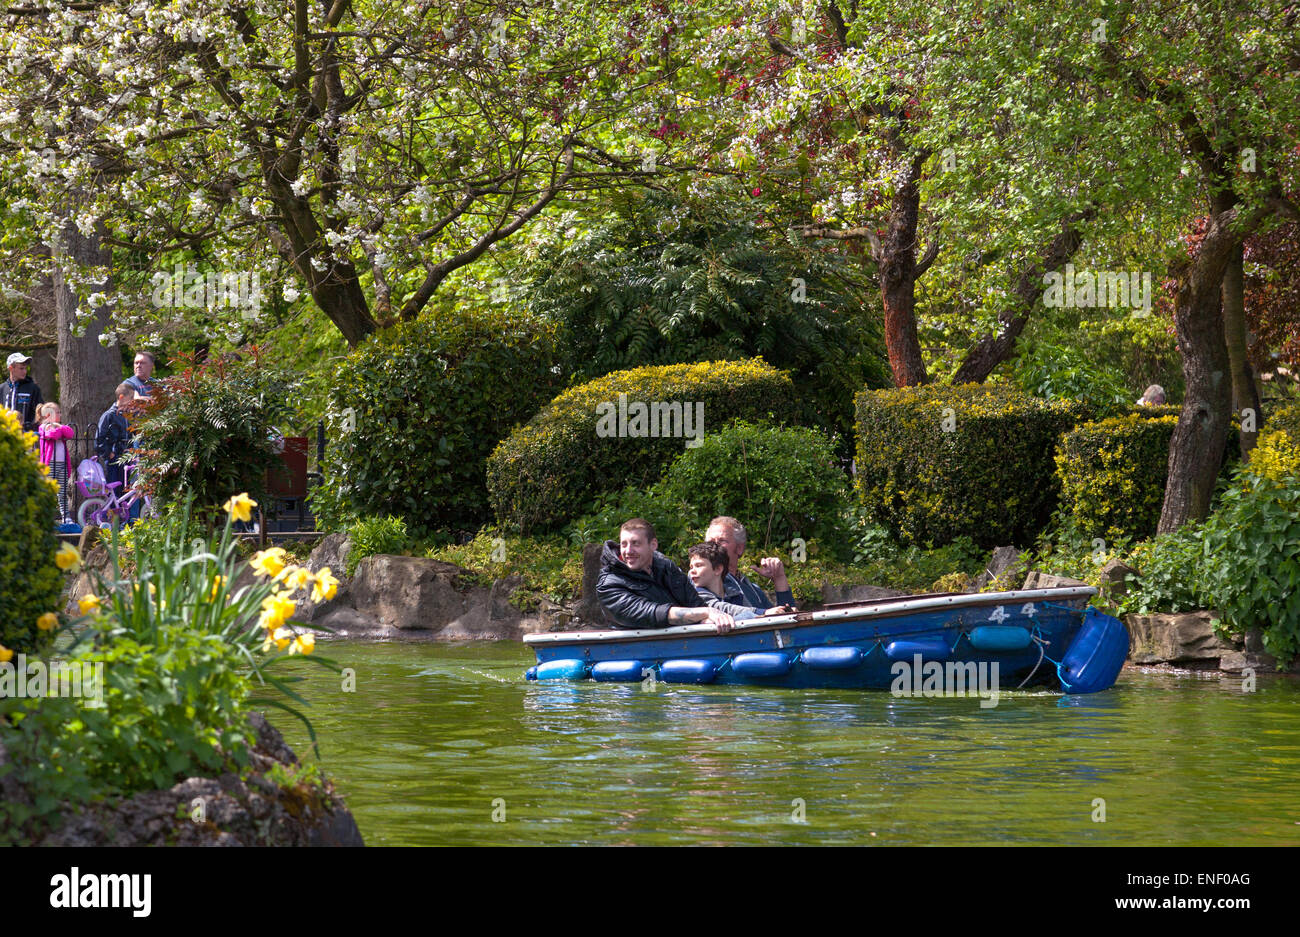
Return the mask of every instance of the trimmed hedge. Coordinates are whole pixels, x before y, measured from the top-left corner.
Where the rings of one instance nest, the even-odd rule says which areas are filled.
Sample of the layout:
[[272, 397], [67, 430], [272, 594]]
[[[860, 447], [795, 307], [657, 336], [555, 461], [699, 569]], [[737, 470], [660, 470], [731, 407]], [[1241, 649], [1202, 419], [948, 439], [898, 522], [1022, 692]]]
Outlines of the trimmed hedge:
[[1063, 508], [1073, 515], [1085, 536], [1112, 539], [1128, 536], [1141, 541], [1154, 534], [1161, 514], [1167, 477], [1170, 442], [1178, 421], [1178, 415], [1157, 415], [1135, 412], [1128, 415], [1084, 424], [1063, 436], [1055, 458]]
[[397, 516], [416, 537], [438, 529], [477, 530], [490, 516], [483, 464], [495, 442], [549, 401], [560, 383], [553, 327], [516, 311], [443, 309], [373, 335], [350, 354], [341, 367], [330, 395], [329, 416], [333, 437], [326, 453], [325, 478], [312, 505], [326, 523], [336, 528], [359, 516]]
[[0, 646], [15, 653], [31, 653], [42, 649], [48, 642], [36, 622], [42, 614], [59, 611], [63, 577], [54, 560], [59, 545], [55, 530], [58, 513], [55, 484], [43, 470], [34, 447], [37, 442], [36, 434], [24, 432], [12, 411], [0, 407], [0, 477], [3, 481], [3, 496], [0, 513]]
[[[672, 460], [683, 452], [684, 440], [679, 436], [601, 436], [599, 432], [624, 430], [649, 433], [649, 418], [633, 425], [638, 403], [682, 403], [682, 419], [670, 426], [681, 431], [689, 403], [693, 433], [697, 428], [694, 417], [702, 403], [705, 438], [733, 419], [779, 420], [794, 407], [793, 385], [789, 376], [757, 358], [741, 362], [728, 361], [646, 367], [615, 372], [564, 392], [500, 443], [487, 462], [487, 483], [497, 520], [525, 532], [552, 530], [588, 511], [600, 493], [626, 486], [646, 488], [655, 483]], [[657, 432], [668, 422], [661, 411], [653, 429]], [[622, 414], [620, 394], [626, 394], [626, 418]]]
[[753, 553], [772, 545], [786, 550], [795, 536], [829, 543], [837, 538], [840, 521], [849, 501], [849, 489], [844, 471], [836, 459], [832, 441], [817, 431], [803, 428], [778, 428], [739, 421], [706, 438], [700, 447], [686, 450], [674, 461], [653, 491], [671, 502], [680, 501], [692, 506], [696, 525], [704, 527], [713, 516], [733, 515], [745, 524]]
[[968, 384], [959, 386], [939, 385], [861, 392], [856, 396], [857, 472], [855, 483], [862, 503], [874, 520], [890, 528], [905, 544], [945, 544], [965, 535], [982, 547], [1030, 543], [1049, 521], [1059, 494], [1052, 457], [1059, 436], [1086, 417], [1085, 406], [1073, 401], [1046, 401], [1031, 397], [1009, 385]]

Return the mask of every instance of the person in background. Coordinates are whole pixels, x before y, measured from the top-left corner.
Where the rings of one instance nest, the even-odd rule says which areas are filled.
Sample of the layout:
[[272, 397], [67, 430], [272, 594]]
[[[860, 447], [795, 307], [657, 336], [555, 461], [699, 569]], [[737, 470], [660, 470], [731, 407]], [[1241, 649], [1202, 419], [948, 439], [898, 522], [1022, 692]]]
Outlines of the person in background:
[[28, 363], [32, 358], [19, 352], [14, 352], [7, 357], [8, 380], [0, 388], [0, 405], [18, 414], [24, 430], [32, 431], [36, 428], [39, 408], [44, 401], [40, 387], [28, 375]]
[[1166, 404], [1166, 394], [1164, 389], [1159, 385], [1154, 384], [1149, 386], [1141, 397], [1136, 401], [1136, 405], [1141, 406], [1160, 406]]
[[[723, 597], [729, 603], [751, 607], [763, 611], [773, 606], [764, 591], [748, 579], [740, 570], [740, 558], [744, 554], [747, 538], [745, 528], [734, 517], [720, 516], [712, 520], [706, 534], [706, 541], [719, 543], [725, 550], [729, 558], [729, 573], [724, 580], [725, 589]], [[751, 567], [752, 571], [772, 581], [778, 604], [794, 607], [794, 598], [781, 560], [776, 557], [765, 557], [755, 566]]]
[[95, 451], [104, 470], [106, 483], [121, 482], [115, 493], [120, 497], [125, 493], [125, 470], [120, 461], [131, 446], [133, 441], [123, 409], [134, 400], [135, 388], [124, 381], [116, 387], [116, 403], [101, 415], [97, 428]]
[[155, 357], [151, 352], [141, 351], [135, 355], [133, 367], [134, 371], [132, 376], [126, 379], [125, 383], [133, 388], [136, 398], [148, 400], [152, 394], [152, 386], [151, 378], [155, 365]]
[[60, 524], [70, 523], [67, 495], [67, 483], [71, 473], [69, 449], [67, 443], [74, 435], [73, 427], [62, 424], [61, 407], [55, 402], [47, 402], [40, 407], [41, 422], [38, 428], [40, 444], [40, 461], [50, 467], [50, 475], [58, 484], [57, 496], [60, 513]]

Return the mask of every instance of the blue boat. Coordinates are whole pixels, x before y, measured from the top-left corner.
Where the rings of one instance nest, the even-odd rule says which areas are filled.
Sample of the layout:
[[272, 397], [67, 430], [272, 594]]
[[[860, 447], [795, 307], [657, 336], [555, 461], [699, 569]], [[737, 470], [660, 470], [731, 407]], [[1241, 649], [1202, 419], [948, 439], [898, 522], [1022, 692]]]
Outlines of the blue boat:
[[719, 635], [713, 625], [695, 624], [658, 629], [557, 632], [525, 635], [539, 662], [525, 673], [527, 680], [593, 680], [605, 682], [645, 682], [742, 684], [795, 688], [887, 689], [899, 695], [962, 695], [1043, 686], [1071, 694], [1093, 693], [1112, 687], [1127, 656], [1130, 638], [1122, 622], [1084, 605], [1097, 589], [1082, 586], [976, 594], [937, 594], [833, 605], [814, 612], [799, 612], [739, 621], [731, 632]]

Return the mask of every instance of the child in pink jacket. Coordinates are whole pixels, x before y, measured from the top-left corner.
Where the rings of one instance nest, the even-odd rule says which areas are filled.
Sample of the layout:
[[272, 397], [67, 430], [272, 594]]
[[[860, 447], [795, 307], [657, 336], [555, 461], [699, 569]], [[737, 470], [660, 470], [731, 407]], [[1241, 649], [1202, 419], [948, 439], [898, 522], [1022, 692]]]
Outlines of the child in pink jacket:
[[38, 416], [41, 421], [38, 430], [40, 442], [40, 459], [43, 464], [50, 466], [51, 476], [58, 484], [58, 501], [62, 524], [70, 523], [66, 488], [70, 473], [70, 454], [66, 441], [75, 436], [73, 427], [61, 424], [61, 409], [57, 403], [48, 402], [41, 407]]

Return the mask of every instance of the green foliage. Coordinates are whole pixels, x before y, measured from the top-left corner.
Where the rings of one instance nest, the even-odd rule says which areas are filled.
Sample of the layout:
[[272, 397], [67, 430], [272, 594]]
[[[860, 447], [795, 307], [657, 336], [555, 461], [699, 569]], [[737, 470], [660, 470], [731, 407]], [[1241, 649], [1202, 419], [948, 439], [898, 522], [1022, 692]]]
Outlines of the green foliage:
[[63, 579], [53, 559], [59, 545], [54, 531], [58, 515], [55, 486], [45, 473], [33, 448], [37, 441], [35, 434], [23, 432], [17, 419], [11, 411], [0, 407], [0, 475], [4, 489], [0, 512], [0, 646], [16, 653], [29, 653], [44, 646], [46, 641], [37, 627], [37, 618], [58, 608]]
[[833, 443], [817, 431], [801, 428], [780, 428], [738, 421], [707, 437], [698, 448], [688, 449], [673, 462], [653, 491], [670, 502], [683, 502], [692, 506], [686, 525], [706, 525], [713, 516], [727, 515], [742, 519], [753, 551], [766, 550], [775, 545], [788, 546], [793, 538], [834, 540], [850, 495], [846, 476], [835, 458]]
[[657, 484], [645, 489], [630, 487], [597, 495], [590, 510], [564, 527], [563, 534], [574, 547], [587, 543], [617, 540], [620, 525], [629, 518], [640, 517], [651, 523], [655, 530], [660, 552], [677, 559], [684, 558], [689, 547], [702, 541], [709, 516], [701, 524], [700, 515], [690, 502], [666, 495]]
[[1239, 465], [1215, 512], [1207, 521], [1204, 534], [1207, 588], [1214, 604], [1232, 632], [1240, 634], [1251, 628], [1261, 628], [1266, 649], [1286, 664], [1300, 653], [1300, 443], [1282, 430], [1264, 436], [1252, 453], [1250, 464]]
[[1084, 536], [1111, 539], [1126, 536], [1141, 540], [1153, 534], [1161, 513], [1168, 470], [1169, 445], [1179, 417], [1175, 415], [1152, 415], [1146, 407], [1132, 414], [1084, 424], [1063, 436], [1056, 452], [1056, 469], [1061, 488], [1062, 509], [1074, 515]]
[[203, 506], [198, 513], [214, 528], [219, 522], [220, 505], [237, 493], [246, 492], [261, 505], [267, 503], [267, 472], [281, 464], [271, 432], [293, 413], [293, 387], [284, 371], [264, 363], [259, 349], [250, 346], [241, 354], [222, 354], [201, 362], [191, 357], [178, 356], [185, 366], [180, 375], [158, 381], [150, 401], [128, 415], [143, 446], [136, 451], [140, 475], [147, 489], [164, 504], [191, 499], [194, 504]]
[[896, 532], [902, 543], [943, 544], [965, 535], [981, 547], [1030, 542], [1044, 528], [1058, 500], [1051, 457], [1059, 435], [1078, 423], [1083, 408], [1077, 403], [1038, 400], [1005, 385], [930, 386], [861, 392], [857, 398], [857, 489], [871, 519]]
[[732, 360], [761, 356], [775, 367], [789, 371], [801, 390], [798, 422], [832, 429], [847, 438], [851, 427], [852, 395], [863, 386], [884, 387], [890, 384], [877, 316], [870, 314], [871, 290], [853, 279], [857, 271], [841, 254], [818, 251], [770, 235], [758, 227], [751, 199], [733, 185], [716, 184], [702, 196], [691, 198], [653, 190], [629, 190], [615, 197], [611, 212], [580, 236], [545, 248], [530, 269], [532, 308], [560, 323], [565, 372], [587, 381], [617, 369], [708, 360]]
[[476, 529], [489, 515], [483, 463], [494, 445], [518, 423], [540, 410], [558, 386], [554, 328], [534, 319], [496, 310], [447, 309], [377, 334], [355, 349], [339, 370], [330, 396], [330, 439], [324, 467], [325, 479], [312, 503], [325, 524], [341, 528], [349, 519], [370, 514], [402, 517], [413, 534], [424, 534], [439, 528]]
[[409, 546], [410, 540], [404, 520], [390, 515], [386, 517], [367, 517], [356, 520], [347, 530], [350, 544], [347, 562], [346, 574], [350, 577], [354, 575], [358, 565], [363, 558], [375, 555], [401, 555]]
[[[788, 376], [759, 359], [743, 362], [707, 362], [691, 365], [672, 365], [619, 371], [564, 392], [499, 444], [487, 462], [488, 489], [499, 521], [523, 532], [553, 530], [588, 510], [598, 494], [618, 484], [644, 489], [658, 480], [665, 467], [683, 450], [682, 427], [689, 412], [694, 436], [700, 431], [694, 417], [702, 405], [704, 438], [735, 418], [779, 420], [793, 408], [793, 386]], [[620, 394], [627, 394], [626, 435], [619, 435]], [[678, 407], [670, 420], [665, 408], [655, 421], [651, 403]], [[673, 435], [649, 436], [649, 431], [675, 429]]]
[[788, 551], [775, 551], [783, 559], [795, 598], [801, 603], [822, 601], [824, 585], [849, 586], [868, 584], [915, 594], [944, 591], [967, 582], [982, 570], [986, 557], [968, 538], [961, 538], [948, 545], [927, 550], [917, 546], [880, 548], [873, 555], [847, 563], [836, 559], [836, 551], [815, 541], [808, 542], [806, 562], [794, 563]]
[[1021, 350], [1015, 364], [1014, 379], [1017, 385], [1028, 394], [1047, 400], [1076, 400], [1085, 402], [1091, 411], [1100, 416], [1116, 415], [1127, 410], [1133, 398], [1122, 377], [1117, 371], [1099, 365], [1078, 346], [1039, 342]]
[[1204, 529], [1199, 523], [1191, 522], [1176, 530], [1153, 538], [1136, 546], [1124, 561], [1138, 571], [1139, 578], [1130, 581], [1126, 592], [1119, 602], [1120, 612], [1126, 614], [1172, 613], [1205, 608], [1213, 602], [1207, 592]]
[[429, 557], [458, 565], [471, 571], [483, 585], [490, 585], [492, 581], [513, 576], [520, 576], [520, 588], [511, 596], [511, 602], [526, 612], [536, 608], [542, 596], [557, 604], [569, 601], [580, 592], [583, 573], [581, 552], [563, 538], [523, 538], [489, 526], [482, 530], [467, 544], [446, 546], [428, 551]]
[[70, 728], [81, 733], [80, 757], [90, 768], [90, 779], [108, 789], [125, 792], [168, 787], [182, 777], [216, 775], [228, 762], [241, 767], [247, 763], [249, 739], [243, 721], [252, 687], [237, 648], [218, 634], [205, 634], [180, 623], [162, 625], [144, 641], [122, 633], [102, 650], [80, 655], [77, 660], [103, 662], [106, 677], [105, 708], [87, 708]]

